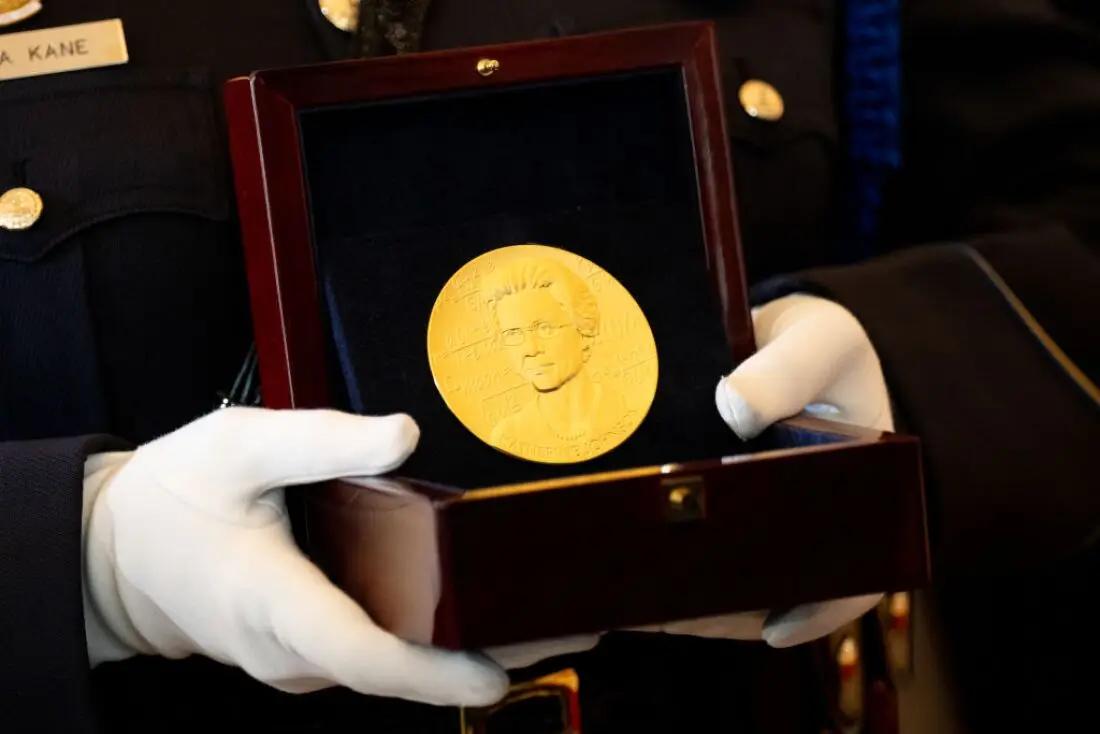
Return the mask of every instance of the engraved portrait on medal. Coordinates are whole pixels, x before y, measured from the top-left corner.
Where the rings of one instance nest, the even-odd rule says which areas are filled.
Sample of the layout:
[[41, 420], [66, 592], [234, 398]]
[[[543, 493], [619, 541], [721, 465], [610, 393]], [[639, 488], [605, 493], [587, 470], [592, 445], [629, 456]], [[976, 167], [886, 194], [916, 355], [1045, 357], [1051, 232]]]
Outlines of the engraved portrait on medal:
[[596, 264], [566, 250], [540, 245], [512, 245], [485, 253], [459, 269], [443, 287], [432, 311], [428, 331], [428, 355], [434, 381], [450, 411], [478, 438], [503, 452], [528, 461], [553, 464], [577, 463], [599, 457], [625, 442], [640, 426], [654, 401], [658, 379], [658, 357], [654, 336], [645, 315], [626, 288]]

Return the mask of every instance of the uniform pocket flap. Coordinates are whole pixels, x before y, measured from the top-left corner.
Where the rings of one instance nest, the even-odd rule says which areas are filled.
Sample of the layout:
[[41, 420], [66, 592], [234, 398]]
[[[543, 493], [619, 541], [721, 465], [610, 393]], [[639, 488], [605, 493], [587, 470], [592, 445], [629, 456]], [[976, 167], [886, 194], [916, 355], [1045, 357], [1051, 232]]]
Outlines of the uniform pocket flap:
[[108, 219], [139, 214], [180, 213], [221, 220], [229, 213], [227, 174], [212, 82], [205, 73], [170, 74], [142, 70], [110, 69], [15, 81], [0, 85], [0, 193], [15, 187], [27, 187], [42, 197], [42, 215], [30, 228], [20, 231], [0, 230], [0, 258], [28, 262], [40, 258], [73, 234]]

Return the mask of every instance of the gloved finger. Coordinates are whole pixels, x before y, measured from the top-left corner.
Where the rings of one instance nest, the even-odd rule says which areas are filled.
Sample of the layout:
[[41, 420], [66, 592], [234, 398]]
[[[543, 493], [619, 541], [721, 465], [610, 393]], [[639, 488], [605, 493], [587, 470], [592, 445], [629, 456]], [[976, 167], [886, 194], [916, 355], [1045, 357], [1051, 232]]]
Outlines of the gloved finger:
[[[232, 495], [247, 501], [275, 487], [317, 482], [347, 476], [383, 474], [401, 465], [415, 449], [419, 439], [419, 428], [412, 418], [403, 414], [380, 417], [354, 415], [332, 410], [272, 410], [252, 408], [229, 408], [212, 413], [169, 436], [139, 450], [168, 482], [174, 477], [187, 477], [189, 485], [203, 484], [222, 488], [222, 492], [210, 492], [214, 497]], [[226, 485], [237, 491], [225, 493]]]
[[309, 483], [346, 476], [383, 474], [400, 466], [414, 451], [419, 439], [419, 428], [410, 416], [402, 414], [381, 417], [363, 416], [327, 410], [306, 411], [273, 411], [247, 416], [248, 434], [239, 456], [250, 477], [267, 487]]
[[494, 648], [485, 650], [485, 654], [502, 668], [513, 670], [529, 667], [547, 659], [584, 652], [595, 648], [600, 642], [602, 634], [587, 634]]
[[293, 659], [284, 668], [293, 675], [281, 682], [268, 679], [270, 684], [287, 689], [309, 690], [303, 681], [322, 680], [362, 693], [444, 706], [486, 706], [503, 698], [509, 686], [507, 674], [490, 660], [474, 653], [449, 651], [406, 642], [378, 627], [358, 605], [330, 583], [318, 569], [301, 556], [288, 550], [284, 561], [268, 566], [279, 571], [265, 580], [264, 594], [272, 636]]
[[759, 350], [719, 383], [716, 392], [716, 404], [724, 420], [743, 439], [754, 438], [775, 422], [799, 414], [811, 403], [829, 402], [830, 389], [845, 375], [851, 364], [869, 349], [869, 342], [860, 325], [847, 310], [835, 303], [812, 297], [789, 296], [767, 305], [758, 311], [755, 320]]
[[760, 640], [767, 616], [767, 612], [747, 612], [689, 620], [683, 620], [633, 629], [640, 631], [716, 639], [747, 640]]
[[802, 605], [769, 618], [764, 627], [763, 638], [770, 646], [778, 648], [790, 647], [825, 637], [872, 610], [883, 599], [883, 594], [871, 594]]

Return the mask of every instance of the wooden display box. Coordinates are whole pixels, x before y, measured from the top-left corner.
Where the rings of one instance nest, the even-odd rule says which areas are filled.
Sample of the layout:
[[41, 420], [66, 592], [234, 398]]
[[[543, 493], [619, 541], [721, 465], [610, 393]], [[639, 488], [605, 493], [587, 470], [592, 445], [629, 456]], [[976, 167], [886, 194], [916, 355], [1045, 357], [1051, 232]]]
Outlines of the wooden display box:
[[[717, 381], [755, 349], [736, 220], [735, 197], [713, 30], [709, 23], [686, 23], [559, 39], [259, 72], [228, 83], [226, 98], [253, 303], [264, 403], [273, 408], [331, 407], [370, 414], [411, 413], [423, 430], [417, 453], [393, 476], [316, 488], [307, 493], [308, 549], [336, 582], [385, 626], [412, 638], [452, 647], [485, 647], [918, 586], [929, 576], [919, 441], [805, 418], [784, 421], [750, 444], [739, 441], [720, 418], [713, 401]], [[581, 464], [544, 465], [513, 458], [478, 439], [446, 408], [429, 368], [425, 334], [431, 309], [445, 281], [466, 262], [496, 247], [531, 242], [563, 248], [601, 265], [631, 292], [649, 320], [660, 353], [660, 377], [653, 405], [639, 430], [613, 452]]]

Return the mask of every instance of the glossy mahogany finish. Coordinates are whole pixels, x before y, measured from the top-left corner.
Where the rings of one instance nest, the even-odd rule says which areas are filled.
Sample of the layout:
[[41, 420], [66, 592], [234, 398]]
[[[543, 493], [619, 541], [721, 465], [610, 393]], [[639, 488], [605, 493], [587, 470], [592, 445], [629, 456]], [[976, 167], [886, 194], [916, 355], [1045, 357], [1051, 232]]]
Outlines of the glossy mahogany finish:
[[[520, 485], [499, 490], [463, 493], [403, 479], [385, 481], [421, 498], [402, 501], [363, 485], [338, 484], [327, 492], [311, 495], [311, 546], [330, 576], [378, 620], [414, 639], [426, 623], [423, 600], [431, 595], [426, 557], [435, 559], [444, 582], [433, 633], [437, 645], [478, 648], [614, 628], [624, 628], [849, 595], [920, 587], [928, 578], [922, 486], [915, 439], [798, 418], [775, 427], [770, 440], [779, 447], [731, 460], [696, 463], [554, 486]], [[693, 479], [705, 492], [705, 512], [698, 520], [673, 520], [668, 513], [670, 491]], [[382, 558], [407, 560], [385, 562], [407, 583], [379, 583]], [[809, 448], [810, 440], [836, 441]]]
[[[478, 647], [788, 604], [845, 595], [920, 586], [929, 576], [919, 444], [915, 439], [800, 419], [782, 423], [742, 455], [698, 464], [648, 468], [624, 475], [580, 477], [561, 486], [521, 485], [502, 490], [427, 486], [409, 477], [390, 485], [418, 495], [405, 526], [387, 524], [385, 511], [409, 506], [367, 487], [341, 483], [309, 494], [308, 548], [338, 583], [384, 624], [413, 638], [429, 637], [446, 646]], [[689, 104], [707, 261], [721, 298], [733, 364], [752, 354], [754, 342], [741, 261], [730, 159], [712, 26], [707, 23], [689, 23], [559, 39], [264, 72], [230, 82], [225, 92], [250, 280], [265, 404], [278, 409], [330, 406], [323, 327], [298, 126], [299, 111], [324, 106], [671, 66], [680, 68]], [[703, 515], [685, 520], [670, 511], [669, 493], [685, 482], [703, 492]], [[434, 625], [423, 617], [423, 601], [437, 590], [415, 580], [432, 576], [421, 563], [436, 567], [442, 581]], [[495, 59], [498, 70], [485, 77], [476, 70], [481, 59]]]

